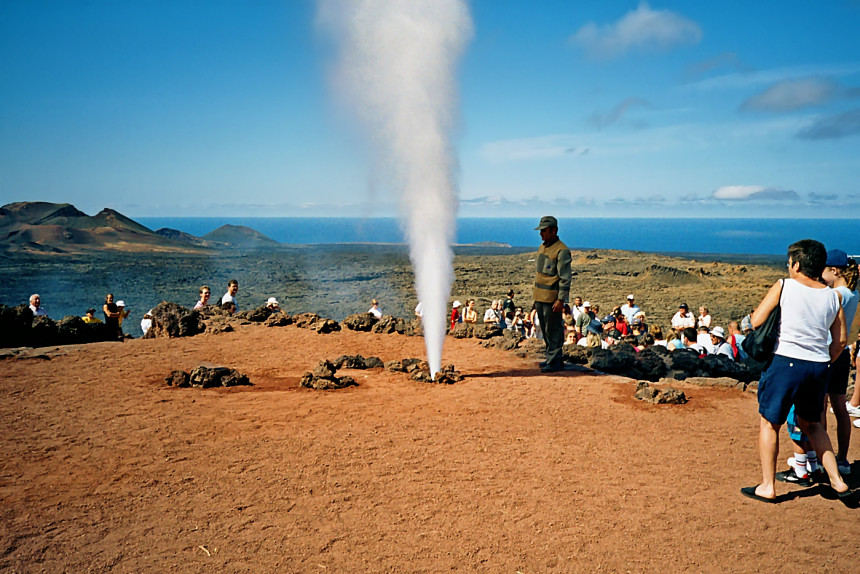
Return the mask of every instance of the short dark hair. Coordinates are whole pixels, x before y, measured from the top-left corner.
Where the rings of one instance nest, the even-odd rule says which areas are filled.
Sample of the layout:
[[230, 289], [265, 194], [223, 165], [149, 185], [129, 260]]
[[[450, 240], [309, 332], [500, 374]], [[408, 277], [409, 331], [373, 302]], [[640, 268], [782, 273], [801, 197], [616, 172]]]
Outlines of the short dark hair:
[[233, 285], [237, 285], [238, 287], [238, 281], [235, 279], [230, 279], [228, 282], [228, 287]]
[[695, 342], [697, 339], [697, 330], [692, 327], [687, 327], [683, 329], [682, 334], [687, 340]]
[[788, 249], [789, 261], [799, 263], [799, 272], [812, 279], [818, 279], [821, 275], [826, 266], [827, 254], [826, 248], [821, 242], [811, 239], [804, 239], [790, 245]]

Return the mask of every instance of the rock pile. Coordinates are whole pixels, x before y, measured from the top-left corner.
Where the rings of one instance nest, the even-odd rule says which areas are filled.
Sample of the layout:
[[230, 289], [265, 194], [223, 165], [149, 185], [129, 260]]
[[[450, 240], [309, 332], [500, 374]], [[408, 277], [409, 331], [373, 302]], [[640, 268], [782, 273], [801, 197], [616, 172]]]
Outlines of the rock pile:
[[204, 332], [206, 327], [201, 314], [196, 310], [190, 310], [176, 303], [163, 301], [148, 313], [152, 318], [151, 327], [143, 337], [147, 339], [156, 338], [172, 338], [192, 336]]
[[404, 335], [419, 335], [422, 333], [420, 320], [415, 320], [409, 323], [403, 319], [387, 315], [377, 318], [372, 313], [361, 313], [347, 316], [341, 324], [349, 330], [387, 334], [397, 333]]
[[336, 377], [337, 367], [331, 362], [327, 360], [321, 360], [313, 372], [306, 372], [302, 377], [300, 382], [301, 386], [321, 390], [329, 390], [345, 388], [351, 386], [357, 386], [357, 382], [352, 377], [346, 376]]
[[647, 381], [639, 381], [634, 395], [637, 399], [656, 404], [685, 404], [687, 400], [684, 392], [672, 387], [658, 388], [651, 387]]
[[321, 334], [325, 334], [341, 330], [341, 326], [334, 320], [322, 317], [315, 313], [303, 313], [292, 316], [292, 321], [297, 327], [309, 329], [317, 332]]
[[89, 343], [100, 341], [116, 340], [116, 333], [111, 331], [102, 323], [86, 323], [78, 316], [68, 316], [59, 321], [55, 321], [45, 316], [34, 317], [31, 310], [27, 304], [22, 304], [15, 307], [0, 306], [0, 348], [17, 347], [43, 347], [57, 345]]
[[174, 370], [164, 379], [169, 386], [202, 388], [223, 387], [228, 387], [244, 385], [252, 385], [246, 375], [234, 369], [223, 367], [209, 367], [201, 365], [194, 369], [190, 373], [180, 370]]
[[455, 370], [452, 364], [443, 365], [435, 377], [431, 376], [429, 365], [426, 361], [415, 358], [408, 358], [406, 359], [391, 361], [385, 363], [385, 368], [390, 371], [395, 372], [404, 372], [411, 375], [412, 380], [423, 382], [429, 382], [443, 384], [452, 384], [461, 381], [463, 378], [462, 374]]

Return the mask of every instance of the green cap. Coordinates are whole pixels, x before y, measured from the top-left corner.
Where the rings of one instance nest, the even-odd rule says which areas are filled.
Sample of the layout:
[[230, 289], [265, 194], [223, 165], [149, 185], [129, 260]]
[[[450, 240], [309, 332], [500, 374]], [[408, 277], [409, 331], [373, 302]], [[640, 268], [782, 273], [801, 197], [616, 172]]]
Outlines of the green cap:
[[553, 227], [557, 228], [558, 226], [557, 219], [552, 216], [545, 216], [541, 218], [539, 225], [534, 230], [542, 230], [546, 228]]

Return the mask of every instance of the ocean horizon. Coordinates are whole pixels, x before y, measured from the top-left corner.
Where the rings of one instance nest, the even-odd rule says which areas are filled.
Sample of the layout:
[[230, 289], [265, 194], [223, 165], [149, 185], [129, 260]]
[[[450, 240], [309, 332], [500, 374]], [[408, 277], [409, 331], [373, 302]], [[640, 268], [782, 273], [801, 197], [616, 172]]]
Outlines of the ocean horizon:
[[[783, 255], [793, 241], [808, 238], [819, 240], [829, 248], [839, 248], [851, 254], [860, 254], [860, 237], [857, 232], [859, 219], [761, 219], [741, 218], [721, 219], [661, 218], [559, 218], [559, 235], [569, 247], [577, 249], [615, 249], [647, 252], [758, 255]], [[375, 244], [406, 243], [400, 219], [394, 218], [233, 217], [142, 217], [135, 220], [154, 231], [161, 228], [171, 228], [200, 237], [225, 224], [247, 226], [281, 243], [294, 245], [368, 243]], [[454, 244], [500, 243], [516, 247], [536, 247], [540, 241], [535, 228], [537, 218], [458, 218]]]

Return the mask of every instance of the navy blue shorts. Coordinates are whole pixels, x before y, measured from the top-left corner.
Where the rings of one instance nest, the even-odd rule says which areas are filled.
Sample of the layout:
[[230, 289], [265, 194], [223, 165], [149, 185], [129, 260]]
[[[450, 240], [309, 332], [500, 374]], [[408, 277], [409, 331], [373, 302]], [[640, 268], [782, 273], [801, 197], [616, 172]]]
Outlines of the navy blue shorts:
[[794, 404], [797, 416], [809, 422], [820, 422], [821, 412], [831, 363], [815, 362], [775, 355], [771, 363], [762, 375], [758, 388], [759, 413], [769, 422], [780, 425], [785, 423], [789, 411]]
[[847, 347], [831, 365], [830, 371], [827, 384], [827, 393], [834, 395], [846, 395], [851, 366], [850, 361], [850, 351]]

